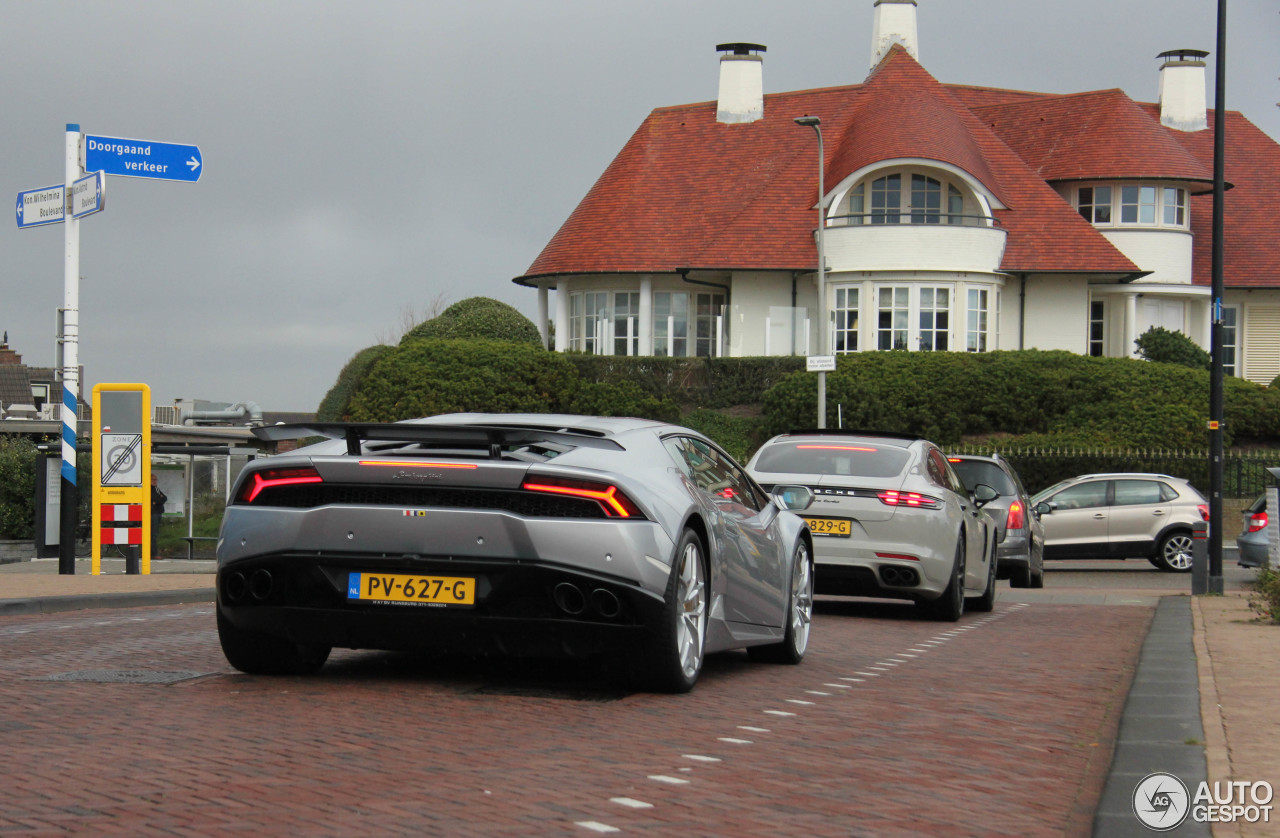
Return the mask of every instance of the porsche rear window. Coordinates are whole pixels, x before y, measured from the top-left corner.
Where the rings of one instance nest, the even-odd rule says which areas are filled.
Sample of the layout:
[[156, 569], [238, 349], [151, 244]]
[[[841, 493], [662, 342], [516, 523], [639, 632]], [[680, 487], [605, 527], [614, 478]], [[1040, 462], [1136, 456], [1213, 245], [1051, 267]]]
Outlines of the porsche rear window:
[[908, 451], [899, 447], [889, 447], [863, 443], [832, 442], [801, 442], [776, 444], [763, 451], [755, 466], [756, 471], [771, 473], [848, 475], [862, 477], [894, 477], [902, 472], [910, 457]]

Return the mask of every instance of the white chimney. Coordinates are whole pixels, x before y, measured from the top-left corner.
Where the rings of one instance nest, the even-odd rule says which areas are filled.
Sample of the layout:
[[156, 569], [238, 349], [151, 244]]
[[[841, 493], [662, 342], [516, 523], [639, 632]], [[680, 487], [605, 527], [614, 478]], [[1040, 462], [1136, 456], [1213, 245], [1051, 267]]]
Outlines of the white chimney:
[[1206, 63], [1203, 59], [1210, 53], [1200, 50], [1183, 49], [1164, 52], [1157, 57], [1165, 60], [1160, 70], [1159, 89], [1160, 119], [1162, 125], [1179, 131], [1190, 132], [1203, 130], [1208, 128], [1206, 110]]
[[876, 0], [871, 41], [871, 70], [876, 67], [894, 44], [901, 44], [917, 61], [919, 60], [916, 19], [916, 0]]
[[762, 70], [762, 56], [751, 51], [765, 52], [766, 46], [749, 43], [727, 43], [717, 45], [716, 50], [724, 53], [720, 59], [720, 68], [717, 116], [717, 122], [733, 124], [754, 122], [763, 119], [764, 113]]

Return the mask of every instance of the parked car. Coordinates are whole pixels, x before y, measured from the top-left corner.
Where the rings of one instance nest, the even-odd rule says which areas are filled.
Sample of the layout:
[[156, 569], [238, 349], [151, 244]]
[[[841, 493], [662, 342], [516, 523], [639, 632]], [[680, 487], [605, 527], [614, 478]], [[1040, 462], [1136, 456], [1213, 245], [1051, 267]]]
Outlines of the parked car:
[[979, 484], [989, 485], [999, 493], [999, 497], [987, 504], [984, 509], [997, 523], [997, 578], [1009, 580], [1013, 588], [1042, 588], [1044, 584], [1043, 556], [1044, 544], [1044, 531], [1038, 515], [1033, 510], [1029, 495], [1014, 468], [999, 453], [991, 456], [951, 455], [947, 461], [972, 493]]
[[316, 423], [255, 428], [259, 438], [275, 440], [322, 436], [334, 439], [250, 463], [238, 477], [223, 521], [217, 556], [217, 625], [222, 648], [232, 667], [255, 674], [308, 673], [322, 667], [332, 647], [396, 650], [441, 647], [481, 652], [615, 657], [634, 664], [643, 685], [676, 693], [693, 688], [708, 653], [745, 647], [757, 659], [798, 664], [806, 653], [812, 612], [812, 543], [809, 529], [791, 510], [805, 508], [812, 496], [804, 486], [780, 486], [771, 497], [714, 442], [687, 428], [646, 420], [555, 415], [452, 414], [395, 424]]
[[1083, 474], [1039, 491], [1032, 500], [1044, 526], [1045, 559], [1105, 559], [1146, 558], [1159, 569], [1171, 572], [1190, 572], [1192, 564], [1192, 527], [1197, 521], [1208, 521], [1209, 511], [1206, 499], [1186, 480], [1162, 474], [1137, 473]]
[[999, 496], [994, 488], [979, 483], [971, 494], [937, 446], [919, 437], [846, 431], [806, 431], [776, 436], [766, 442], [748, 462], [748, 471], [766, 487], [800, 483], [813, 491], [812, 503], [803, 515], [814, 535], [815, 591], [824, 594], [912, 599], [925, 614], [943, 620], [958, 620], [968, 603], [974, 611], [991, 611], [996, 597], [995, 523], [981, 508]]
[[1267, 564], [1269, 559], [1269, 541], [1267, 529], [1269, 521], [1266, 505], [1266, 494], [1264, 493], [1242, 513], [1242, 529], [1236, 540], [1238, 551], [1238, 565], [1245, 567], [1261, 567]]

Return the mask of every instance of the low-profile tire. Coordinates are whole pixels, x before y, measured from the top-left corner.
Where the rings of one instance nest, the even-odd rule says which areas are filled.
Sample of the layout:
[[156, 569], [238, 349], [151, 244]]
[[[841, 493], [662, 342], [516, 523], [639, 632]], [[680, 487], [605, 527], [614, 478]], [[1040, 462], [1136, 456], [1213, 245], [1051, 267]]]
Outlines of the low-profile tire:
[[321, 668], [330, 654], [330, 647], [303, 646], [278, 638], [236, 628], [218, 606], [217, 611], [217, 629], [222, 649], [227, 660], [235, 669], [249, 674], [262, 675], [303, 675], [313, 673]]
[[814, 582], [812, 560], [807, 544], [803, 540], [798, 543], [794, 552], [785, 619], [786, 623], [784, 638], [780, 643], [751, 647], [747, 650], [750, 658], [757, 661], [797, 665], [803, 660], [807, 650], [813, 609], [813, 590]]
[[701, 539], [694, 531], [686, 529], [680, 538], [665, 594], [660, 623], [654, 628], [641, 656], [640, 680], [643, 687], [657, 692], [680, 693], [691, 690], [700, 675], [705, 655], [708, 609], [707, 564]]
[[1192, 568], [1192, 560], [1193, 538], [1191, 533], [1186, 531], [1174, 531], [1164, 536], [1159, 544], [1156, 558], [1151, 561], [1158, 568], [1166, 572], [1189, 573]]
[[993, 548], [989, 564], [986, 587], [980, 596], [969, 599], [966, 608], [975, 612], [986, 613], [993, 611], [997, 595], [996, 574], [996, 561]]
[[965, 602], [963, 584], [965, 569], [965, 549], [964, 536], [962, 533], [957, 545], [951, 578], [947, 587], [938, 599], [920, 601], [919, 606], [925, 615], [932, 619], [949, 622], [958, 621], [964, 612]]

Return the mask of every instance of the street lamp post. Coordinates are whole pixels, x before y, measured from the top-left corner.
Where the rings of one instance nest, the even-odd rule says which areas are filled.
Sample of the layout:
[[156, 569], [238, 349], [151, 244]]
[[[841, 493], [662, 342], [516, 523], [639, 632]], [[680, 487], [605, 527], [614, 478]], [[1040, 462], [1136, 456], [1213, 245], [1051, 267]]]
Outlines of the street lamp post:
[[[825, 275], [826, 271], [824, 243], [825, 214], [824, 153], [820, 118], [816, 116], [804, 116], [793, 119], [797, 124], [812, 127], [817, 135], [818, 147], [818, 221], [816, 237], [818, 259], [817, 282], [818, 304], [818, 325], [819, 355], [826, 356], [830, 350], [828, 332], [825, 286]], [[826, 371], [818, 370], [817, 428], [826, 429]]]

